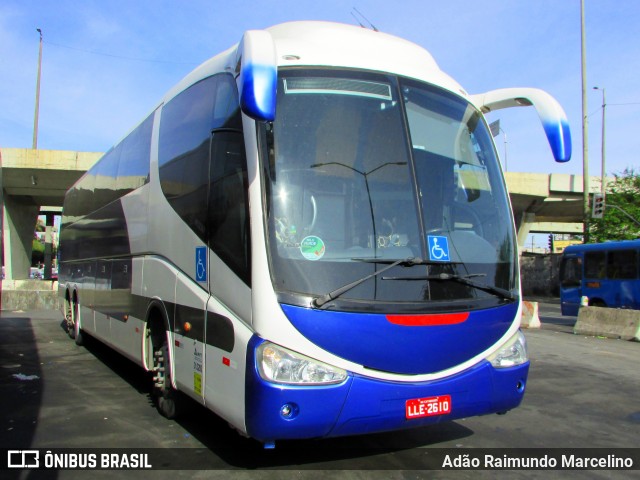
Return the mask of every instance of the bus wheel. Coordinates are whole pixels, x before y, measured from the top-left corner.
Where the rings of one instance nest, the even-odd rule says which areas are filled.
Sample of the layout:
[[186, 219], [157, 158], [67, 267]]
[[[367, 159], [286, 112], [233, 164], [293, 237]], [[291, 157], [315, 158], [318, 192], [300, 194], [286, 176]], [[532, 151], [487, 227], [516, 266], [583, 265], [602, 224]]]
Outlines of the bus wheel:
[[599, 299], [595, 299], [591, 300], [590, 298], [589, 305], [590, 306], [599, 307], [603, 308], [606, 307], [606, 303], [603, 300]]
[[84, 345], [83, 333], [80, 328], [79, 315], [79, 306], [76, 298], [70, 304], [67, 310], [70, 314], [68, 313], [67, 323], [68, 327], [68, 333], [71, 338], [75, 340], [76, 345], [80, 346]]
[[74, 325], [73, 316], [72, 303], [68, 294], [65, 298], [65, 319], [64, 317], [66, 328], [67, 328], [67, 332], [70, 338], [74, 338]]
[[154, 377], [153, 396], [156, 407], [160, 414], [169, 419], [173, 419], [177, 417], [179, 412], [178, 403], [178, 398], [179, 392], [174, 389], [171, 384], [168, 347], [165, 339], [159, 347], [154, 347]]

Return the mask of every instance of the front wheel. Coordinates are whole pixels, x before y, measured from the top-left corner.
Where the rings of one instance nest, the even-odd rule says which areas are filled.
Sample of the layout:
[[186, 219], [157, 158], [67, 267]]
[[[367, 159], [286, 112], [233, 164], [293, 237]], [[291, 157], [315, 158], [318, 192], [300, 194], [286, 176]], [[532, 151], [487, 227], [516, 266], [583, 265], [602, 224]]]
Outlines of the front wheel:
[[160, 414], [169, 419], [173, 419], [177, 417], [179, 413], [179, 392], [174, 389], [171, 384], [169, 353], [166, 340], [165, 339], [159, 347], [154, 347], [154, 377], [153, 396], [156, 407]]

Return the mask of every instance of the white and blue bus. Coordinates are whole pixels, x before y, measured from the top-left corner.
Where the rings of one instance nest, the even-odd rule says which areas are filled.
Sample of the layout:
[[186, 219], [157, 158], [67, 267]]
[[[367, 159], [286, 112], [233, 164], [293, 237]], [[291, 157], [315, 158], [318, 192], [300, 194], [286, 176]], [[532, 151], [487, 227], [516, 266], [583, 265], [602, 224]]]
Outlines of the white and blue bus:
[[168, 93], [150, 115], [82, 177], [66, 194], [60, 248], [60, 291], [70, 335], [80, 341], [84, 333], [99, 339], [154, 374], [154, 390], [159, 412], [170, 418], [178, 413], [180, 391], [206, 406], [240, 432], [272, 447], [277, 440], [339, 436], [409, 428], [476, 415], [505, 412], [519, 405], [524, 395], [529, 365], [524, 337], [519, 330], [521, 299], [516, 239], [512, 212], [492, 138], [482, 113], [510, 106], [536, 106], [557, 162], [570, 159], [569, 127], [562, 109], [551, 96], [537, 89], [503, 89], [472, 96], [439, 68], [427, 50], [387, 34], [351, 26], [321, 22], [294, 22], [244, 34], [240, 43], [199, 66]]
[[640, 240], [631, 240], [627, 241], [616, 241], [593, 244], [571, 245], [564, 250], [560, 268], [560, 288], [561, 310], [563, 315], [577, 316], [580, 308], [582, 298], [587, 296], [587, 304], [591, 306], [633, 309], [640, 310]]

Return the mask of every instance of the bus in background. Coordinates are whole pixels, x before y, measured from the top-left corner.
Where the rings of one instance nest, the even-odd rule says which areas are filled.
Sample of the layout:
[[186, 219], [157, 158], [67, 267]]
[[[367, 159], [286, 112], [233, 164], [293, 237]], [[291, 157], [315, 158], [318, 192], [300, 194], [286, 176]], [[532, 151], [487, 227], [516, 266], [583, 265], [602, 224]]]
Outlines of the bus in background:
[[236, 429], [272, 448], [279, 439], [330, 437], [409, 428], [476, 415], [505, 412], [519, 405], [524, 395], [529, 365], [525, 340], [519, 329], [521, 302], [517, 247], [512, 211], [493, 141], [483, 113], [511, 106], [536, 106], [556, 161], [568, 161], [571, 149], [568, 123], [561, 107], [549, 94], [533, 88], [502, 89], [472, 96], [440, 69], [427, 50], [399, 38], [362, 28], [325, 22], [294, 22], [244, 34], [240, 43], [204, 63], [171, 89], [147, 118], [111, 150], [70, 189], [65, 198], [60, 251], [60, 293], [70, 334], [79, 343], [85, 333], [98, 338], [155, 375], [153, 392], [159, 412], [170, 418], [180, 413], [180, 391], [215, 412]]
[[564, 250], [560, 268], [560, 286], [561, 310], [563, 315], [577, 316], [582, 297], [588, 297], [588, 305], [604, 307], [636, 309], [640, 309], [640, 240], [630, 240], [628, 241], [615, 241], [597, 244], [571, 245]]

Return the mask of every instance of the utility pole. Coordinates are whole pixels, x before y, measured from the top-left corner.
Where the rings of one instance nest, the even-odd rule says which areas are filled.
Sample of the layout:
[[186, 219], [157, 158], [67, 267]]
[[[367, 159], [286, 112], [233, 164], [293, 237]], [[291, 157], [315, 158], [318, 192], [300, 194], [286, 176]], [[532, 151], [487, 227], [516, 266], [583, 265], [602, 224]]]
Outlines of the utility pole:
[[605, 93], [606, 89], [595, 86], [594, 89], [602, 91], [602, 128], [601, 151], [601, 192], [604, 198], [606, 189], [605, 164], [605, 151], [606, 153], [605, 144], [605, 133], [606, 105], [606, 100]]
[[590, 218], [589, 197], [590, 186], [589, 179], [588, 156], [588, 124], [587, 101], [586, 62], [586, 42], [585, 19], [584, 0], [581, 0], [581, 61], [582, 83], [582, 123], [583, 157], [583, 238], [584, 243], [588, 243], [589, 239], [589, 222]]
[[43, 38], [41, 29], [37, 27], [37, 31], [40, 35], [39, 48], [38, 68], [37, 72], [36, 95], [35, 107], [34, 124], [33, 139], [32, 148], [37, 150], [38, 125], [39, 115], [39, 106], [40, 88], [41, 72], [42, 54], [42, 50]]

